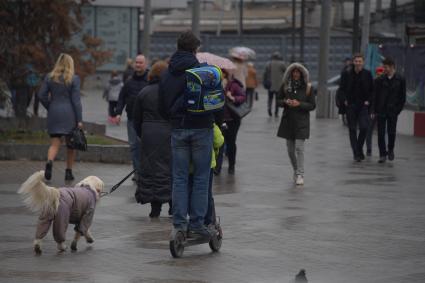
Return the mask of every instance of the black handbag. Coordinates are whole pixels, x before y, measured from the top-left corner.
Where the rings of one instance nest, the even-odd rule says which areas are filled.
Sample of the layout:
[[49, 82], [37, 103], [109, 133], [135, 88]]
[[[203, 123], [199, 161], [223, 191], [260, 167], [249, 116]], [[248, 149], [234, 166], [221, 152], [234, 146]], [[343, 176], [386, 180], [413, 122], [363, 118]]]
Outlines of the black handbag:
[[82, 151], [87, 151], [87, 141], [83, 130], [78, 127], [77, 115], [76, 111], [72, 102], [72, 98], [71, 97], [72, 93], [69, 92], [71, 105], [76, 119], [76, 127], [72, 129], [68, 136], [66, 140], [66, 143], [68, 148], [77, 150]]
[[73, 149], [83, 151], [87, 151], [87, 141], [83, 130], [77, 127], [75, 127], [71, 132], [68, 137], [67, 142], [67, 147]]
[[226, 105], [231, 112], [239, 118], [241, 119], [242, 118], [249, 114], [251, 112], [251, 108], [249, 105], [249, 103], [245, 102], [239, 105], [236, 105], [232, 102], [228, 101], [227, 100]]

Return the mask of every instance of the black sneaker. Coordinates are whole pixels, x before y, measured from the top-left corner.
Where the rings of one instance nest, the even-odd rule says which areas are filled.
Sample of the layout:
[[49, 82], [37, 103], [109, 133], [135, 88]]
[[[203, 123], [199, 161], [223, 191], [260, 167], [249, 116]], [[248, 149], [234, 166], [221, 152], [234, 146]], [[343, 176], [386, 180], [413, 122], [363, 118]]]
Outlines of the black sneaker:
[[46, 163], [45, 168], [44, 176], [46, 180], [51, 180], [52, 174], [52, 167], [53, 165], [51, 160], [50, 160]]
[[386, 156], [380, 156], [379, 161], [378, 159], [378, 163], [385, 163], [386, 161]]
[[233, 175], [235, 174], [235, 167], [233, 166], [229, 166], [228, 170], [228, 174]]
[[388, 154], [388, 160], [393, 161], [395, 157], [394, 154], [394, 152], [393, 151], [389, 151]]
[[72, 173], [72, 169], [66, 169], [65, 172], [65, 181], [73, 181], [75, 179]]

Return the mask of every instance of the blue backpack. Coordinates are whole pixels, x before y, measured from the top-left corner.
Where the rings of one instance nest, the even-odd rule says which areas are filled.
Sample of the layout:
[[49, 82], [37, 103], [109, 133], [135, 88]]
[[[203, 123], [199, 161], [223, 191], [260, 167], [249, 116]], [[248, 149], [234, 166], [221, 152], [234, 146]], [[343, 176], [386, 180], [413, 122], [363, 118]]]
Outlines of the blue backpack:
[[199, 67], [186, 70], [185, 72], [186, 78], [186, 88], [184, 98], [187, 112], [193, 114], [206, 114], [221, 110], [224, 106], [225, 100], [224, 91], [222, 87], [222, 72], [219, 67], [212, 65], [204, 65]]

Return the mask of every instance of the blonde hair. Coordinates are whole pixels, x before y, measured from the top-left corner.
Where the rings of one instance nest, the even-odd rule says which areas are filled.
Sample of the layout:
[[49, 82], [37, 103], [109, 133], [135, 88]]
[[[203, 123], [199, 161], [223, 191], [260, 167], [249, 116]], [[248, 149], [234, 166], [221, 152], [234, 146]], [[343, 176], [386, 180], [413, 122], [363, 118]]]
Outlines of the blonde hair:
[[57, 82], [61, 82], [62, 77], [65, 83], [66, 84], [71, 84], [73, 76], [74, 76], [74, 62], [71, 56], [67, 54], [63, 53], [61, 53], [58, 58], [52, 71], [50, 74], [50, 76], [53, 80]]

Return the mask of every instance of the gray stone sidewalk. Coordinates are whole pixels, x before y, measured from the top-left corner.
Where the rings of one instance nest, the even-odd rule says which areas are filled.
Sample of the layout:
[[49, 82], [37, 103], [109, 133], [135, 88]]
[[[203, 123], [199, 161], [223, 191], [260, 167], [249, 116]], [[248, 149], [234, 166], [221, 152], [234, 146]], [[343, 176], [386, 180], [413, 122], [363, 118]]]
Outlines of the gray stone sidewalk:
[[[425, 282], [425, 189], [425, 139], [403, 136], [397, 136], [396, 160], [382, 165], [377, 163], [376, 149], [373, 157], [361, 163], [354, 163], [349, 150], [348, 131], [339, 120], [312, 120], [312, 137], [306, 144], [306, 185], [300, 189], [292, 185], [292, 174], [284, 140], [277, 138], [276, 133], [280, 119], [268, 117], [266, 111], [266, 94], [261, 92], [260, 100], [255, 106], [253, 112], [244, 119], [238, 138], [238, 153], [235, 177], [227, 175], [227, 163], [224, 164], [223, 173], [213, 180], [217, 213], [221, 218], [224, 234], [223, 246], [219, 253], [212, 255], [207, 244], [187, 248], [182, 259], [172, 259], [168, 249], [168, 239], [171, 226], [170, 218], [163, 216], [156, 222], [148, 218], [149, 207], [137, 205], [133, 197], [135, 186], [129, 181], [111, 195], [102, 199], [97, 208], [92, 229], [96, 241], [91, 247], [81, 242], [79, 252], [58, 254], [50, 232], [44, 243], [44, 253], [39, 258], [33, 255], [31, 246], [37, 217], [25, 209], [16, 192], [22, 182], [32, 173], [43, 168], [43, 162], [13, 161], [0, 161], [0, 211], [3, 228], [0, 233], [0, 282], [236, 282], [289, 282], [301, 268], [305, 268], [309, 282], [331, 283], [336, 282], [369, 282], [374, 283]], [[74, 167], [77, 180], [92, 174], [104, 178], [108, 189], [131, 170], [131, 166], [94, 163], [79, 163]], [[84, 98], [85, 117], [92, 121], [101, 121], [106, 107], [102, 108], [97, 97]], [[56, 162], [54, 166], [52, 185], [63, 186], [64, 162]], [[126, 130], [124, 125], [108, 127], [115, 137], [125, 138]], [[70, 226], [69, 238], [73, 235]]]

